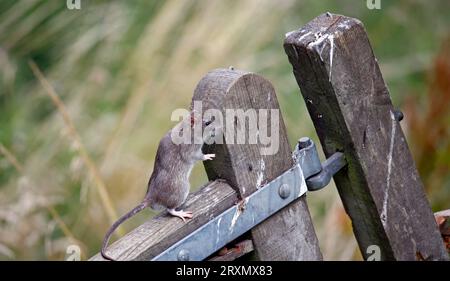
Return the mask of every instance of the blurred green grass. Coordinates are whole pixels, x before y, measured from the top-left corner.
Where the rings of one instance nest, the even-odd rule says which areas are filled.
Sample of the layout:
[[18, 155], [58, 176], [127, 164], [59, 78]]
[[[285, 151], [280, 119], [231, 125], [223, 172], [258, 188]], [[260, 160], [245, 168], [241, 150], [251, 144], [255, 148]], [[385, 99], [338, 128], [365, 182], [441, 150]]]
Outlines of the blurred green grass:
[[[395, 104], [402, 108], [407, 98], [412, 98], [419, 108], [426, 107], [429, 70], [442, 42], [450, 35], [450, 3], [446, 1], [382, 1], [382, 10], [368, 10], [365, 1], [250, 1], [107, 1], [81, 0], [81, 10], [67, 10], [65, 1], [51, 0], [0, 1], [0, 142], [16, 159], [23, 169], [17, 169], [5, 155], [0, 155], [0, 259], [63, 259], [67, 245], [74, 243], [80, 244], [85, 259], [97, 252], [104, 234], [110, 223], [96, 189], [97, 184], [80, 154], [79, 146], [56, 108], [28, 66], [30, 59], [36, 63], [62, 100], [86, 150], [101, 175], [117, 213], [125, 213], [143, 197], [159, 139], [173, 125], [169, 115], [175, 108], [188, 107], [194, 88], [202, 76], [211, 69], [231, 66], [261, 74], [274, 83], [292, 146], [300, 136], [311, 136], [318, 143], [312, 123], [307, 113], [282, 46], [285, 33], [300, 27], [316, 16], [327, 11], [362, 19]], [[308, 200], [325, 259], [361, 259], [350, 226], [334, 187], [309, 195]], [[438, 206], [432, 201], [433, 208], [449, 208], [449, 169], [440, 176], [444, 178], [439, 187], [426, 186], [430, 198], [439, 198]], [[194, 190], [207, 181], [202, 167], [198, 164], [191, 179]], [[124, 227], [129, 230], [153, 214], [149, 209]], [[446, 165], [450, 162], [448, 151], [443, 151]], [[48, 208], [54, 208], [61, 220], [57, 219]], [[63, 231], [62, 220], [72, 234]], [[408, 135], [408, 126], [402, 125]]]

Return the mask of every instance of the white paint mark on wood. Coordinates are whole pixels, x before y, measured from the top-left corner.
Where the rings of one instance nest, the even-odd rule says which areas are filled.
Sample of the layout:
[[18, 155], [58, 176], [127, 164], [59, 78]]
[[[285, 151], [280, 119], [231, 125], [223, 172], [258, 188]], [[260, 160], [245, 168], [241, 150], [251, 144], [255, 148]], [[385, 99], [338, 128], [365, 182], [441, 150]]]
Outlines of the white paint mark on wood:
[[[323, 36], [320, 34], [318, 35], [317, 36], [317, 40], [312, 42], [308, 44], [308, 48], [314, 48], [319, 54], [319, 58], [320, 56], [321, 61], [323, 61], [322, 57], [322, 53], [324, 45], [320, 45], [328, 38], [328, 35]], [[320, 50], [319, 48], [320, 46]]]
[[311, 32], [308, 32], [304, 34], [298, 38], [299, 43], [301, 41], [307, 36], [311, 34]]
[[256, 184], [256, 188], [259, 189], [261, 186], [264, 179], [265, 165], [264, 159], [261, 159], [260, 162], [260, 168], [259, 170]]
[[285, 34], [285, 38], [286, 38], [295, 32], [297, 31], [295, 30], [288, 32]]
[[330, 51], [329, 58], [330, 62], [329, 67], [330, 68], [329, 73], [329, 80], [331, 83], [332, 71], [333, 63], [334, 47], [334, 37], [332, 36], [329, 37], [330, 45]]
[[239, 217], [242, 213], [244, 210], [246, 205], [249, 200], [249, 197], [247, 197], [239, 203], [236, 209], [236, 211], [233, 216], [229, 229], [230, 232], [233, 232], [234, 228], [235, 225]]
[[393, 152], [394, 144], [396, 129], [396, 122], [394, 113], [390, 110], [391, 120], [392, 120], [390, 144], [388, 156], [387, 155], [388, 161], [388, 167], [386, 183], [386, 188], [384, 193], [383, 206], [382, 212], [380, 216], [382, 222], [384, 227], [386, 228], [387, 218], [388, 220], [387, 213], [387, 207], [389, 194], [390, 184], [390, 180], [392, 169], [392, 164]]
[[332, 61], [334, 53], [334, 35], [332, 34], [327, 34], [322, 36], [321, 34], [317, 35], [316, 33], [317, 38], [316, 41], [314, 41], [308, 44], [308, 48], [313, 48], [318, 53], [320, 58], [322, 62], [324, 61], [322, 55], [325, 45], [323, 42], [328, 39], [329, 43], [330, 43], [329, 58], [329, 62], [330, 72], [329, 79], [331, 82], [331, 77], [332, 65], [333, 61]]
[[339, 28], [337, 29], [342, 29], [347, 30], [351, 28], [351, 27], [348, 23], [348, 21], [344, 21], [340, 23], [339, 23], [337, 27]]

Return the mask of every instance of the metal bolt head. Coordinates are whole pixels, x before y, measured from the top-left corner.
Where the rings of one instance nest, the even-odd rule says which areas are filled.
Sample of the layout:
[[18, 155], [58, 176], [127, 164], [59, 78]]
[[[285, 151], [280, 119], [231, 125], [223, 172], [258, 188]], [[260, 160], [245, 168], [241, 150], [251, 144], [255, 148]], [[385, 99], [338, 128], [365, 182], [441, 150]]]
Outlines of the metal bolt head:
[[394, 113], [394, 118], [399, 122], [403, 120], [404, 116], [404, 115], [401, 110], [396, 109], [393, 113]]
[[278, 192], [279, 196], [283, 199], [285, 199], [289, 197], [291, 192], [291, 190], [290, 186], [286, 184], [283, 184], [279, 187]]
[[310, 138], [306, 137], [303, 137], [299, 139], [298, 144], [300, 149], [302, 149], [306, 148], [312, 144], [312, 142]]
[[178, 261], [189, 261], [189, 251], [184, 249], [183, 249], [181, 250], [180, 250], [177, 257]]

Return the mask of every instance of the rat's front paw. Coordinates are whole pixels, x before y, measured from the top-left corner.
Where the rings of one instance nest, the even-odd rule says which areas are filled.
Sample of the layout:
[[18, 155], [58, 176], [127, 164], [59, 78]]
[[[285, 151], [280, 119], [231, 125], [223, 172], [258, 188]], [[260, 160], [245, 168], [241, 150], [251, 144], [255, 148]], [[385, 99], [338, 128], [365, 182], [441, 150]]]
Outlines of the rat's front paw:
[[213, 160], [213, 159], [215, 156], [215, 154], [207, 154], [203, 155], [203, 161], [209, 160]]

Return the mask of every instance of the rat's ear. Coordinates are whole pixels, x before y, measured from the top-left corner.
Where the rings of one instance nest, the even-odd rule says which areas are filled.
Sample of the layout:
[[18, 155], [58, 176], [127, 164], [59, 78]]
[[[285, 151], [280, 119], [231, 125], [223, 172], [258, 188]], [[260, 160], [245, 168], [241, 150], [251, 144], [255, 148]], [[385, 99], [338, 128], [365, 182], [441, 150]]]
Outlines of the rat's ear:
[[196, 120], [199, 117], [196, 115], [196, 111], [194, 110], [192, 110], [190, 114], [190, 122], [191, 128], [193, 128]]
[[191, 111], [190, 118], [190, 123], [191, 127], [194, 127], [195, 119], [195, 112], [193, 111]]

